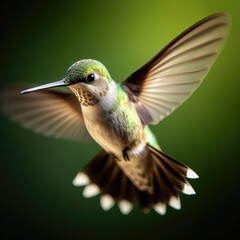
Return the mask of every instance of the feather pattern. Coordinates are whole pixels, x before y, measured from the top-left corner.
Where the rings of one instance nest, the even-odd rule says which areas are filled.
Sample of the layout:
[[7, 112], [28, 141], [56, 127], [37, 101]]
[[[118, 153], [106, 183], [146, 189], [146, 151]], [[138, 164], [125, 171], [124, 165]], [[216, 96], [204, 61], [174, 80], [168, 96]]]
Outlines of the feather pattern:
[[[141, 168], [137, 159], [128, 162], [115, 160], [112, 155], [104, 151], [100, 152], [85, 168], [82, 172], [78, 173], [73, 182], [75, 186], [81, 186], [86, 185], [83, 193], [86, 197], [95, 196], [95, 193], [99, 193], [98, 188], [102, 194], [100, 202], [104, 210], [108, 210], [117, 202], [122, 213], [127, 214], [131, 211], [134, 203], [138, 202], [141, 208], [147, 213], [152, 207], [161, 215], [165, 214], [166, 210], [166, 204], [176, 209], [181, 209], [179, 194], [181, 192], [187, 194], [195, 194], [195, 192], [187, 180], [188, 175], [187, 173], [192, 170], [185, 165], [177, 161], [171, 157], [149, 145], [147, 145], [147, 153], [145, 161], [145, 168]], [[90, 189], [95, 190], [90, 194], [85, 195], [85, 192]]]
[[[201, 83], [216, 59], [222, 48], [227, 35], [230, 23], [230, 17], [226, 14], [216, 14], [202, 20], [191, 27], [181, 34], [169, 44], [152, 59], [128, 78], [122, 83], [123, 87], [128, 94], [130, 99], [134, 102], [143, 124], [156, 124], [171, 113], [187, 99]], [[143, 117], [142, 114], [148, 114], [148, 117]]]
[[15, 87], [5, 90], [2, 95], [2, 105], [3, 111], [15, 121], [19, 122], [23, 127], [34, 130], [35, 132], [43, 134], [47, 136], [53, 136], [57, 138], [62, 138], [74, 140], [83, 140], [87, 141], [91, 139], [86, 128], [82, 114], [81, 107], [76, 97], [71, 93], [55, 90], [47, 90], [25, 95], [19, 95], [20, 89]]

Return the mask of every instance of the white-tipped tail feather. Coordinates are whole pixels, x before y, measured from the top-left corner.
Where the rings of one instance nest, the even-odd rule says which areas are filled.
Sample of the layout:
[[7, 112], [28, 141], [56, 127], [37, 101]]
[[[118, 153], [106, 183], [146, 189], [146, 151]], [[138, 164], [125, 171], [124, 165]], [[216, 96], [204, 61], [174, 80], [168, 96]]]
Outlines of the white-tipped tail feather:
[[[74, 178], [73, 183], [76, 186], [82, 186], [86, 185], [83, 191], [83, 196], [87, 198], [93, 197], [101, 192], [100, 203], [103, 210], [107, 211], [111, 209], [117, 201], [120, 210], [122, 214], [126, 215], [130, 213], [133, 207], [133, 204], [137, 201], [146, 214], [152, 208], [161, 215], [165, 215], [167, 206], [168, 205], [175, 209], [179, 210], [181, 206], [179, 195], [180, 192], [189, 195], [195, 194], [194, 190], [186, 179], [188, 176], [193, 177], [197, 176], [192, 170], [185, 165], [175, 160], [166, 154], [148, 145], [146, 158], [150, 164], [148, 170], [152, 175], [152, 192], [140, 190], [118, 165], [112, 155], [102, 151], [90, 162], [83, 172], [81, 172]], [[137, 166], [129, 164], [125, 167], [132, 168]]]
[[93, 197], [99, 194], [100, 192], [100, 191], [99, 187], [95, 184], [89, 184], [91, 185], [87, 185], [84, 189], [83, 192], [83, 196], [87, 198]]
[[90, 183], [90, 181], [88, 177], [85, 173], [81, 172], [79, 172], [76, 176], [73, 181], [73, 185], [76, 186], [82, 186], [86, 185]]
[[161, 215], [165, 215], [166, 211], [166, 204], [162, 203], [161, 204], [160, 202], [156, 204], [153, 208], [157, 213]]
[[118, 204], [120, 210], [122, 214], [126, 215], [130, 213], [133, 207], [133, 206], [129, 201], [125, 200], [121, 200]]
[[182, 191], [182, 193], [186, 194], [187, 195], [192, 195], [196, 194], [196, 193], [192, 187], [189, 183], [185, 183], [184, 187]]
[[178, 197], [172, 196], [170, 199], [168, 205], [177, 210], [180, 210], [181, 209], [181, 205], [180, 198]]
[[115, 202], [114, 200], [110, 195], [106, 194], [107, 195], [102, 195], [100, 198], [100, 204], [103, 210], [107, 211], [109, 210], [114, 206]]
[[188, 168], [186, 175], [187, 178], [192, 179], [196, 179], [200, 177], [192, 170], [193, 169]]

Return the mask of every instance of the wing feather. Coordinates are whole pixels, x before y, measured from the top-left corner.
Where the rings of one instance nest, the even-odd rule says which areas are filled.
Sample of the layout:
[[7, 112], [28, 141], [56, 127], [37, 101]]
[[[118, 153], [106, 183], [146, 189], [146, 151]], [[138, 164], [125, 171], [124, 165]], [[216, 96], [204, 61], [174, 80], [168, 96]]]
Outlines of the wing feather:
[[38, 133], [41, 133], [47, 136], [51, 136], [59, 138], [87, 141], [91, 139], [86, 128], [82, 114], [81, 107], [76, 97], [72, 93], [64, 92], [60, 90], [48, 90], [31, 93], [32, 94], [20, 95], [19, 93], [21, 89], [18, 87], [13, 87], [5, 90], [2, 94], [2, 110], [13, 120], [20, 123], [24, 127], [32, 130]]
[[195, 24], [181, 34], [171, 42], [161, 51], [147, 63], [128, 78], [121, 84], [129, 96], [129, 99], [133, 101], [135, 105], [143, 124], [156, 124], [167, 116], [185, 101], [199, 86], [206, 75], [212, 66], [220, 52], [227, 37], [230, 23], [230, 16], [227, 14], [220, 13], [208, 17]]

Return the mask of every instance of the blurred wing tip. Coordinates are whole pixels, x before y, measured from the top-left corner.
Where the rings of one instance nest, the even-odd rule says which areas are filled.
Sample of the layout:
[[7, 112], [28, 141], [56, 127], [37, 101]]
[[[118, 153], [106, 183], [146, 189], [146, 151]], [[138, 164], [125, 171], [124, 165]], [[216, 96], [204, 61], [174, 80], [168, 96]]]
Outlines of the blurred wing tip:
[[232, 17], [231, 16], [229, 13], [225, 12], [225, 14], [223, 11], [222, 13], [218, 13], [214, 15], [217, 16], [218, 16], [222, 18], [225, 18], [227, 23], [230, 22], [231, 22]]
[[[89, 141], [91, 138], [87, 130], [84, 122], [80, 105], [74, 94], [59, 90], [46, 90], [22, 95], [20, 94], [22, 87], [15, 86], [9, 87], [0, 92], [0, 110], [13, 121], [17, 122], [22, 126], [28, 129], [32, 129], [34, 132], [44, 134], [42, 135], [77, 141], [81, 140], [85, 141]], [[21, 93], [26, 93], [24, 89]]]

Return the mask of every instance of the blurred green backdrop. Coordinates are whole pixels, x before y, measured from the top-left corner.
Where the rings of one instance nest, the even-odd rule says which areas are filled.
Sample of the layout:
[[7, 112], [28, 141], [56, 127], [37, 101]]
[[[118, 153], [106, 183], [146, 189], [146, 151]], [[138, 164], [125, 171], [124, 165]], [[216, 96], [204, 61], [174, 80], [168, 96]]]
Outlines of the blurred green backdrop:
[[237, 231], [237, 219], [239, 215], [239, 171], [240, 165], [239, 156], [240, 82], [239, 78], [240, 60], [240, 1], [235, 0], [158, 1], [151, 0], [87, 1], [52, 1], [26, 4], [21, 1], [9, 1], [2, 6], [1, 25], [1, 89], [15, 82], [45, 83], [61, 79], [69, 66], [76, 61], [85, 58], [97, 59], [105, 64], [114, 79], [121, 81], [142, 65], [178, 34], [200, 19], [216, 12], [227, 12], [231, 14], [233, 21], [231, 33], [227, 43], [218, 60], [200, 88], [185, 104], [165, 120], [153, 128], [164, 151], [193, 168], [201, 177], [197, 180], [190, 181], [198, 194], [194, 196], [181, 196], [183, 210], [179, 211], [168, 208], [166, 216], [162, 217], [153, 211], [145, 216], [137, 206], [128, 217], [121, 215], [117, 207], [109, 212], [104, 212], [99, 205], [99, 197], [88, 199], [82, 198], [82, 189], [73, 187], [72, 180], [77, 172], [100, 150], [96, 144], [79, 143], [43, 137], [26, 130], [11, 122], [4, 116], [0, 114], [1, 134], [1, 176], [2, 180], [1, 197], [2, 239], [24, 238], [25, 239], [95, 239], [99, 238], [130, 239], [173, 239], [177, 237], [181, 239], [212, 239], [222, 236], [231, 239]]

